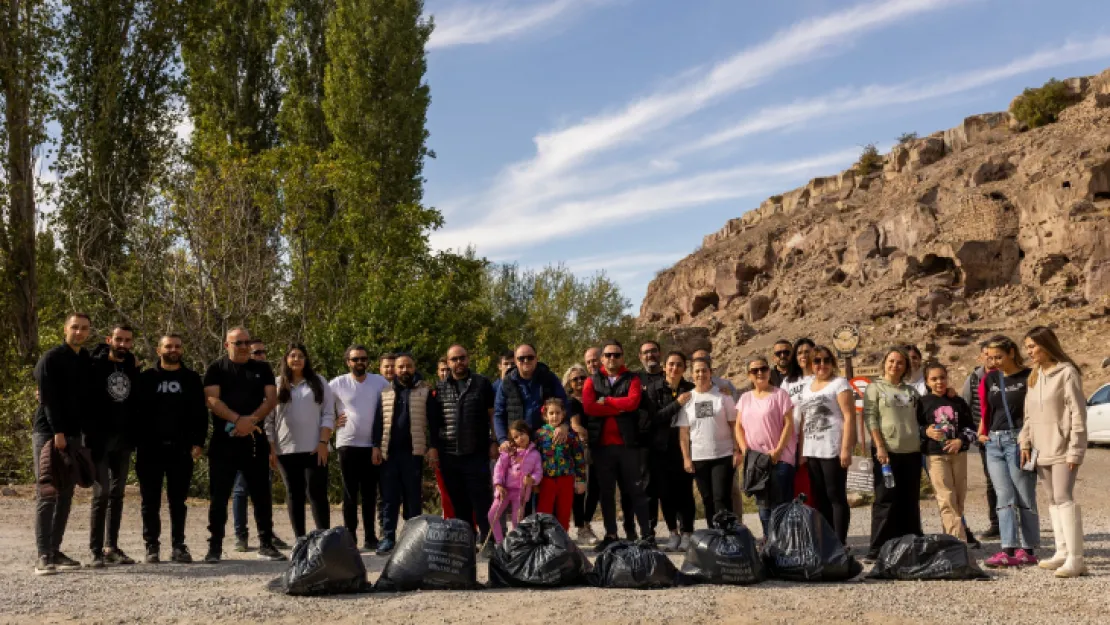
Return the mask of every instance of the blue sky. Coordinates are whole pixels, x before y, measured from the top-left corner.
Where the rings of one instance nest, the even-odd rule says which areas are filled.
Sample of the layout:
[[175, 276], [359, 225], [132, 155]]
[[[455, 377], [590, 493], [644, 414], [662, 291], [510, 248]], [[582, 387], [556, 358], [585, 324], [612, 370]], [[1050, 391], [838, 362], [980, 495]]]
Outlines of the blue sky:
[[438, 26], [430, 43], [428, 76], [433, 100], [429, 116], [430, 146], [438, 155], [426, 164], [426, 202], [445, 213], [446, 226], [431, 237], [438, 249], [474, 246], [480, 255], [529, 267], [562, 262], [584, 276], [603, 269], [622, 286], [635, 311], [653, 274], [694, 250], [704, 236], [773, 195], [850, 166], [863, 144], [874, 142], [885, 150], [903, 132], [929, 133], [954, 126], [970, 114], [1005, 109], [1015, 95], [1048, 79], [1096, 73], [1110, 66], [1110, 35], [1106, 0], [777, 0], [427, 0]]

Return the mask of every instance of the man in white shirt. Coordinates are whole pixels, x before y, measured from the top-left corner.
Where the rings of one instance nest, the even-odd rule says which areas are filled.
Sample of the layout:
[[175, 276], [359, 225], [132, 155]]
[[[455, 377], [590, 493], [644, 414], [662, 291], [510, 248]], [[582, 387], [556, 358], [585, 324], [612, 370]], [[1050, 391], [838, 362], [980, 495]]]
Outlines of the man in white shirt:
[[389, 386], [383, 375], [368, 373], [369, 352], [363, 345], [353, 345], [346, 350], [345, 360], [350, 373], [334, 378], [329, 384], [335, 397], [337, 444], [340, 468], [344, 486], [343, 501], [344, 525], [357, 541], [358, 513], [361, 498], [365, 537], [362, 549], [370, 552], [378, 547], [378, 540], [375, 534], [374, 516], [378, 496], [379, 466], [381, 462], [381, 451], [373, 445], [373, 429], [381, 414], [381, 392]]

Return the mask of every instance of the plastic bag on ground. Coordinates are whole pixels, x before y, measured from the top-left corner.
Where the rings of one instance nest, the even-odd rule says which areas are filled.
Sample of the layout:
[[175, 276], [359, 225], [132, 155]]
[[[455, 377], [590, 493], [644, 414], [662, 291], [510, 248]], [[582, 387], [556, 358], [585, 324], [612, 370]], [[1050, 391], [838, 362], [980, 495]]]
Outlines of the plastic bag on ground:
[[695, 584], [699, 583], [744, 585], [758, 583], [766, 580], [766, 573], [754, 538], [749, 530], [732, 512], [722, 511], [714, 515], [710, 529], [697, 530], [693, 534], [681, 569], [682, 583]]
[[618, 541], [611, 544], [595, 559], [593, 571], [586, 577], [591, 585], [603, 588], [648, 589], [657, 588], [666, 588], [675, 585], [677, 569], [668, 556], [650, 544], [643, 542]]
[[367, 579], [367, 572], [354, 538], [343, 526], [325, 530], [315, 530], [297, 543], [290, 557], [290, 566], [282, 576], [272, 581], [269, 586], [274, 591], [297, 596], [323, 595], [370, 592], [372, 588]]
[[784, 580], [806, 582], [841, 581], [854, 578], [862, 572], [862, 565], [853, 557], [848, 554], [831, 526], [818, 511], [803, 504], [805, 497], [801, 496], [790, 502], [776, 507], [772, 512], [768, 528], [768, 535], [763, 554], [764, 563], [771, 577]]
[[551, 514], [534, 514], [521, 521], [518, 527], [509, 532], [498, 546], [489, 562], [489, 582], [491, 587], [522, 587], [547, 588], [580, 585], [586, 582], [586, 576], [591, 570], [590, 561]]
[[462, 590], [478, 588], [474, 531], [470, 524], [460, 519], [444, 519], [437, 516], [423, 515], [406, 521], [394, 550], [389, 557], [375, 586], [376, 590], [387, 592], [421, 590]]
[[922, 536], [907, 535], [887, 541], [882, 547], [874, 567], [867, 577], [871, 579], [915, 580], [966, 580], [989, 579], [969, 553], [968, 546], [957, 538], [946, 534], [934, 534]]

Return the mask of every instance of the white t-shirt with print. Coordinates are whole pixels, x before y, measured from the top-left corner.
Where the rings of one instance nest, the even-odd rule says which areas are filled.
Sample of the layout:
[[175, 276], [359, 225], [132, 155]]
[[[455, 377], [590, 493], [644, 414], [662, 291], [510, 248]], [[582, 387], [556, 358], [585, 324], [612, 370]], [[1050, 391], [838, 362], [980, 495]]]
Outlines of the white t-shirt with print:
[[[808, 388], [809, 384], [815, 379], [811, 374], [810, 376], [805, 376], [792, 382], [784, 380], [780, 386], [789, 396], [793, 405], [797, 408], [804, 388]], [[794, 432], [797, 434], [801, 432], [801, 418], [800, 411], [796, 410], [793, 412], [794, 426]]]
[[804, 435], [803, 456], [815, 458], [839, 458], [844, 426], [844, 416], [837, 399], [840, 392], [851, 391], [848, 381], [842, 377], [837, 377], [827, 383], [824, 388], [816, 392], [811, 389], [814, 379], [810, 377], [808, 383], [804, 385], [800, 397], [796, 402], [798, 409], [794, 412], [804, 417]]
[[695, 461], [711, 460], [731, 456], [735, 448], [733, 429], [737, 414], [734, 400], [714, 388], [707, 392], [691, 391], [691, 398], [678, 414], [674, 424], [678, 427], [690, 427], [691, 459]]

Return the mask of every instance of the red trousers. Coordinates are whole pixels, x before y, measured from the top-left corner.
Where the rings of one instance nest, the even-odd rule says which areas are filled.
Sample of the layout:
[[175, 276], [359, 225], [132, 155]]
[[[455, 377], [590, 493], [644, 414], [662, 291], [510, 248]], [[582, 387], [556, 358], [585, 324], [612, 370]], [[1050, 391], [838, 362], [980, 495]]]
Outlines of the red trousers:
[[795, 473], [794, 488], [794, 496], [796, 497], [800, 494], [806, 494], [806, 505], [813, 507], [817, 504], [812, 491], [808, 468], [801, 465]]
[[434, 471], [441, 500], [441, 505], [443, 514], [443, 518], [448, 519], [455, 518], [454, 510], [445, 486], [440, 468], [437, 466]]
[[543, 513], [553, 514], [561, 525], [568, 530], [574, 498], [574, 490], [575, 480], [574, 476], [567, 476], [549, 477], [545, 476], [539, 484], [539, 498], [536, 511]]

